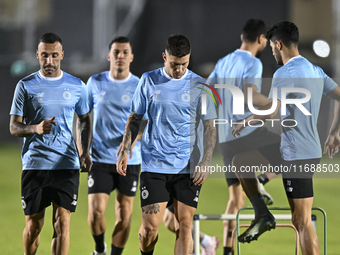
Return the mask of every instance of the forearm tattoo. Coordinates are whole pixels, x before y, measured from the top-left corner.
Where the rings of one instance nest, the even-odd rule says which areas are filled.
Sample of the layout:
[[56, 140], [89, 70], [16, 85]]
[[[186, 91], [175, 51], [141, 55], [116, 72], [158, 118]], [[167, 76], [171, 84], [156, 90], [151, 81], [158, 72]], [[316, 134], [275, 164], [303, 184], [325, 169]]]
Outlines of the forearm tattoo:
[[202, 161], [207, 162], [205, 163], [210, 164], [213, 152], [216, 142], [216, 129], [213, 125], [213, 119], [209, 119], [211, 120], [205, 120], [203, 121], [204, 129], [204, 135], [203, 139], [204, 147], [204, 155]]
[[17, 122], [12, 122], [10, 126], [11, 134], [15, 136], [22, 137], [23, 137], [34, 134], [35, 132], [34, 126], [32, 125], [27, 125], [23, 123]]
[[153, 204], [145, 206], [142, 207], [142, 213], [149, 214], [156, 214], [160, 212], [160, 205], [158, 203], [154, 203], [156, 204]]
[[79, 118], [79, 122], [77, 128], [78, 134], [80, 134], [81, 144], [83, 152], [83, 153], [89, 151], [89, 149], [91, 142], [92, 135], [92, 131], [90, 119], [89, 113], [84, 115], [80, 115]]
[[131, 146], [131, 145], [136, 138], [138, 134], [140, 125], [142, 120], [143, 115], [139, 115], [134, 113], [131, 113], [127, 121], [124, 133], [123, 140], [123, 144], [122, 153], [127, 153], [129, 150]]

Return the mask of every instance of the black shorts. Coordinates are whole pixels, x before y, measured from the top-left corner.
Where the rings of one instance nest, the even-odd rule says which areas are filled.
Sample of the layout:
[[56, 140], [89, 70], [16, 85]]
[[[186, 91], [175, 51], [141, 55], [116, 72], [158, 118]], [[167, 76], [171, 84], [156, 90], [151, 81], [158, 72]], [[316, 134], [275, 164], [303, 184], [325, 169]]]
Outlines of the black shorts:
[[[268, 131], [268, 129], [264, 127], [259, 127], [253, 132], [248, 135], [229, 142], [220, 143], [220, 147], [222, 155], [223, 155], [224, 165], [229, 168], [229, 166], [231, 167], [232, 160], [235, 155], [248, 151], [261, 148], [261, 147], [272, 144], [276, 144], [276, 146], [279, 150], [281, 138], [278, 134]], [[237, 178], [236, 174], [230, 171], [226, 171], [225, 173], [228, 186], [239, 182], [238, 178]]]
[[127, 196], [135, 196], [137, 189], [139, 179], [140, 165], [127, 165], [127, 175], [123, 176], [118, 173], [116, 169], [116, 164], [109, 164], [94, 162], [91, 170], [88, 174], [88, 194], [101, 193], [105, 193], [109, 195], [113, 190], [117, 189], [123, 194]]
[[190, 174], [162, 174], [158, 173], [142, 172], [141, 175], [140, 191], [141, 199], [141, 207], [152, 204], [157, 203], [166, 202], [170, 201], [170, 204], [175, 199], [183, 203], [192, 207], [197, 208], [198, 201], [201, 185], [194, 185], [193, 180], [190, 176]]
[[79, 170], [25, 170], [22, 172], [21, 189], [21, 199], [25, 215], [30, 215], [38, 213], [50, 205], [52, 201], [58, 205], [74, 213], [77, 204], [79, 183]]
[[311, 169], [316, 169], [316, 167], [320, 162], [320, 157], [315, 159], [299, 160], [291, 161], [287, 161], [283, 160], [282, 165], [286, 167], [287, 171], [289, 169], [291, 170], [288, 172], [283, 171], [282, 174], [284, 187], [288, 198], [306, 198], [313, 197], [313, 177], [314, 171]]

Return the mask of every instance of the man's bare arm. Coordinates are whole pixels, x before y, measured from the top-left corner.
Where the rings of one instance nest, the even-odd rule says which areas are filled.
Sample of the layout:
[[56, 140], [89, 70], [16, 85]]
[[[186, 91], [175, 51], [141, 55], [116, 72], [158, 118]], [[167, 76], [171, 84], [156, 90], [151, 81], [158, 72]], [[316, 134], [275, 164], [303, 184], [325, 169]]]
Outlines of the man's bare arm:
[[81, 137], [76, 137], [80, 139], [80, 146], [81, 150], [80, 161], [81, 168], [83, 172], [88, 172], [90, 171], [92, 166], [92, 162], [90, 157], [89, 150], [92, 138], [92, 127], [90, 119], [90, 115], [91, 114], [87, 113], [83, 115], [78, 115], [79, 122], [76, 128], [77, 128], [77, 132], [80, 136]]
[[10, 120], [10, 133], [15, 136], [22, 137], [28, 136], [30, 135], [37, 134], [41, 135], [50, 133], [52, 129], [52, 125], [57, 125], [54, 121], [55, 117], [49, 118], [51, 119], [44, 120], [38, 124], [34, 125], [27, 125], [23, 123], [23, 117], [21, 116], [15, 115], [11, 115]]

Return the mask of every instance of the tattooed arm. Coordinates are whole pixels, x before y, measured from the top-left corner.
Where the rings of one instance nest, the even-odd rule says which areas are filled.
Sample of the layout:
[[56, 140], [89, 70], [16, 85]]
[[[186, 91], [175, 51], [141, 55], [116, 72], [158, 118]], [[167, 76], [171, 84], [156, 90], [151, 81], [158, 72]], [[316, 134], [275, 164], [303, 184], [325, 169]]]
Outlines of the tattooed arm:
[[216, 129], [213, 125], [213, 119], [208, 119], [210, 120], [203, 120], [204, 130], [204, 135], [203, 139], [204, 147], [204, 153], [203, 157], [201, 161], [195, 169], [193, 182], [197, 185], [201, 185], [205, 181], [208, 176], [209, 172], [207, 171], [206, 171], [211, 162], [212, 156], [216, 141]]
[[23, 123], [23, 117], [21, 116], [15, 115], [11, 115], [10, 122], [10, 133], [15, 136], [22, 137], [24, 137], [30, 135], [37, 134], [41, 135], [50, 133], [52, 129], [52, 125], [50, 124], [57, 125], [54, 121], [55, 117], [45, 120], [36, 125], [27, 125]]
[[89, 151], [90, 146], [92, 138], [92, 128], [90, 118], [90, 114], [89, 113], [82, 115], [78, 115], [78, 119], [79, 121], [76, 128], [77, 128], [77, 133], [78, 147], [81, 155], [80, 156], [80, 165], [82, 170], [80, 171], [84, 172], [88, 172], [91, 171], [92, 163], [92, 162]]
[[122, 143], [120, 147], [120, 152], [118, 160], [116, 164], [117, 170], [118, 173], [124, 176], [126, 176], [126, 171], [128, 159], [128, 152], [130, 149], [132, 143], [136, 138], [138, 134], [140, 127], [143, 115], [136, 114], [132, 112], [129, 117], [126, 124]]

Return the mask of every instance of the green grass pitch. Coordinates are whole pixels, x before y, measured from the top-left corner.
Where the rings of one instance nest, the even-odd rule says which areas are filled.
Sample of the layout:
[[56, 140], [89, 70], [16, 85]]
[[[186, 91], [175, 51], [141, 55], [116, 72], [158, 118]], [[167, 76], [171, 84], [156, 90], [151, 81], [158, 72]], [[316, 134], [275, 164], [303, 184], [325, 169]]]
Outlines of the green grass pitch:
[[[23, 254], [22, 233], [25, 224], [24, 215], [21, 205], [20, 185], [21, 173], [20, 147], [13, 145], [1, 145], [0, 150], [0, 161], [2, 166], [0, 173], [0, 246], [3, 253], [10, 254]], [[314, 189], [315, 193], [314, 206], [321, 207], [326, 210], [328, 218], [328, 254], [339, 254], [340, 248], [339, 236], [340, 220], [340, 205], [338, 196], [340, 184], [340, 178], [314, 178]], [[94, 245], [87, 222], [87, 175], [82, 173], [77, 211], [71, 217], [70, 237], [71, 239], [69, 255], [88, 255], [94, 250]], [[260, 236], [259, 241], [241, 245], [242, 254], [294, 254], [294, 234], [292, 230], [287, 228], [279, 228]], [[228, 200], [228, 191], [226, 182], [224, 178], [209, 178], [203, 186], [198, 207], [197, 213], [212, 214], [223, 214]], [[139, 254], [138, 232], [141, 222], [141, 217], [138, 194], [135, 200], [130, 236], [123, 254], [130, 255]], [[170, 233], [162, 224], [159, 231], [159, 239], [154, 254], [167, 255], [173, 254], [175, 235]], [[52, 234], [51, 217], [51, 206], [46, 211], [45, 223], [41, 235], [41, 242], [37, 255], [50, 254], [50, 242]], [[274, 198], [274, 206], [288, 206], [284, 192], [281, 178], [276, 178], [266, 185], [266, 189]], [[221, 221], [201, 221], [201, 230], [211, 235], [216, 235], [222, 241], [223, 226]], [[107, 223], [106, 242], [110, 247], [110, 238], [115, 220], [114, 207], [114, 200], [115, 192], [111, 196], [106, 214]], [[318, 219], [317, 224], [317, 232], [319, 237], [321, 254], [323, 249], [322, 214], [316, 213]], [[340, 158], [338, 157], [331, 161], [324, 158], [322, 163], [332, 164], [340, 163]], [[214, 156], [213, 164], [222, 164], [221, 158], [218, 154]], [[223, 254], [223, 249], [221, 244], [216, 254]], [[247, 200], [246, 205], [250, 205]]]

